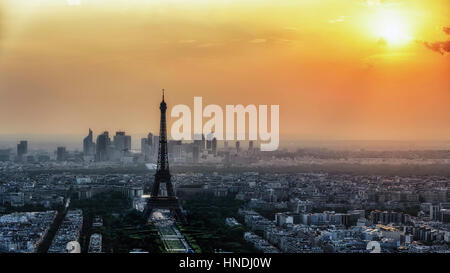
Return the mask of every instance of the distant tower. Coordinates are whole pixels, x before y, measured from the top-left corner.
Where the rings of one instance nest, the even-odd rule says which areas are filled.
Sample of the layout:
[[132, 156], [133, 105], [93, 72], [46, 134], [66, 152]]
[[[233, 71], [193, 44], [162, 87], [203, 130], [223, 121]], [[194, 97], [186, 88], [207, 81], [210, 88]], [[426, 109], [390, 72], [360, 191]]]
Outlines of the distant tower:
[[217, 153], [217, 140], [215, 136], [212, 140], [212, 151], [215, 156]]
[[159, 136], [153, 136], [152, 150], [153, 152], [151, 153], [155, 153], [159, 148]]
[[97, 137], [96, 154], [96, 160], [99, 161], [105, 161], [109, 160], [109, 155], [108, 150], [111, 144], [111, 141], [109, 137], [109, 134], [106, 130], [105, 132]]
[[209, 133], [206, 137], [206, 148], [208, 151], [212, 150], [212, 140], [214, 135], [212, 134], [214, 133]]
[[240, 151], [240, 142], [238, 141], [237, 140], [235, 144], [236, 146], [236, 152], [239, 153]]
[[118, 131], [114, 137], [113, 140], [115, 150], [121, 155], [122, 155], [126, 152], [129, 152], [131, 149], [131, 136], [127, 135], [126, 134], [126, 133], [122, 131]]
[[151, 133], [149, 133], [147, 137], [147, 143], [150, 147], [153, 146], [153, 134]]
[[171, 181], [171, 177], [169, 169], [168, 150], [167, 140], [166, 121], [166, 114], [167, 106], [164, 100], [164, 91], [163, 89], [162, 100], [160, 107], [161, 115], [160, 126], [160, 130], [159, 149], [157, 165], [157, 171], [155, 175], [155, 182], [152, 191], [152, 196], [157, 196], [159, 191], [160, 182], [166, 183], [166, 185], [168, 196], [174, 196], [173, 189]]
[[17, 154], [19, 158], [21, 158], [26, 154], [28, 153], [28, 142], [24, 140], [23, 140], [18, 144], [17, 145]]
[[[166, 114], [167, 106], [164, 100], [164, 88], [162, 91], [162, 101], [160, 104], [160, 108], [161, 116], [160, 125], [159, 148], [157, 166], [154, 182], [151, 194], [144, 212], [144, 216], [148, 219], [153, 209], [170, 209], [178, 219], [184, 219], [182, 212], [181, 206], [178, 199], [175, 195], [173, 190], [173, 186], [171, 182], [171, 175], [169, 169], [169, 167], [167, 137], [166, 122]], [[158, 196], [161, 182], [166, 184], [167, 196]]]
[[91, 156], [95, 155], [95, 144], [93, 141], [93, 133], [91, 129], [89, 129], [89, 134], [83, 140], [83, 152], [84, 156]]
[[193, 163], [198, 163], [199, 161], [199, 149], [200, 149], [198, 145], [193, 145]]
[[141, 152], [144, 157], [145, 162], [146, 161], [149, 160], [149, 156], [151, 147], [148, 143], [148, 138], [142, 138], [141, 141]]
[[67, 156], [66, 147], [60, 146], [62, 147], [57, 147], [57, 152], [56, 150], [57, 157], [57, 161], [62, 161], [66, 160], [66, 154]]
[[205, 136], [206, 135], [202, 134], [202, 139], [200, 148], [202, 152], [205, 148], [206, 141]]

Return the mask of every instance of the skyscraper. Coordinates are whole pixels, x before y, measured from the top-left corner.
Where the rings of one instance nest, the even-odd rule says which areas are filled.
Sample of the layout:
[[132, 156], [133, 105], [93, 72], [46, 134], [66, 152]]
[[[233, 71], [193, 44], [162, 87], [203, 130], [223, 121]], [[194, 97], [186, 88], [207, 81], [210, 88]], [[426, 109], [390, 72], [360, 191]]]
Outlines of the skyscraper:
[[145, 160], [148, 160], [149, 148], [150, 146], [148, 144], [148, 138], [141, 138], [141, 153], [144, 157]]
[[89, 129], [89, 134], [83, 140], [83, 150], [84, 156], [91, 156], [95, 155], [95, 144], [93, 141], [93, 133], [91, 129]]
[[159, 145], [159, 141], [160, 137], [158, 136], [153, 136], [152, 151], [155, 151], [152, 153], [156, 153], [157, 150], [158, 152]]
[[144, 159], [147, 161], [153, 158], [153, 154], [155, 150], [154, 143], [154, 137], [152, 133], [149, 133], [146, 138], [142, 138], [141, 141], [141, 152], [144, 156]]
[[114, 152], [116, 159], [119, 158], [131, 150], [131, 136], [127, 135], [122, 131], [118, 131], [114, 137], [113, 141], [114, 143], [114, 148], [115, 152]]
[[239, 153], [240, 151], [240, 142], [238, 141], [237, 140], [235, 144], [236, 146], [236, 152]]
[[205, 141], [205, 136], [206, 135], [202, 134], [202, 140], [200, 148], [200, 151], [203, 151], [205, 149], [206, 139]]
[[119, 131], [118, 131], [114, 137], [113, 139], [114, 145], [116, 150], [122, 152], [125, 148], [125, 132]]
[[217, 153], [217, 140], [215, 136], [212, 140], [212, 151], [215, 156]]
[[131, 136], [129, 135], [127, 135], [125, 136], [124, 151], [129, 152], [131, 151]]
[[193, 163], [198, 163], [199, 161], [199, 149], [200, 149], [198, 145], [194, 144], [193, 147]]
[[98, 135], [97, 139], [96, 150], [96, 160], [99, 161], [105, 161], [109, 160], [108, 149], [111, 144], [111, 141], [109, 137], [109, 133], [106, 131], [102, 134]]
[[18, 144], [17, 145], [17, 154], [19, 158], [21, 158], [26, 154], [28, 153], [28, 142], [23, 140]]
[[208, 151], [212, 150], [212, 145], [213, 133], [209, 133], [206, 138], [206, 148]]
[[64, 161], [66, 158], [66, 147], [64, 147], [60, 146], [62, 147], [57, 147], [57, 152], [56, 150], [57, 156], [57, 161]]
[[147, 143], [151, 148], [153, 145], [153, 134], [151, 133], [149, 133], [147, 137]]

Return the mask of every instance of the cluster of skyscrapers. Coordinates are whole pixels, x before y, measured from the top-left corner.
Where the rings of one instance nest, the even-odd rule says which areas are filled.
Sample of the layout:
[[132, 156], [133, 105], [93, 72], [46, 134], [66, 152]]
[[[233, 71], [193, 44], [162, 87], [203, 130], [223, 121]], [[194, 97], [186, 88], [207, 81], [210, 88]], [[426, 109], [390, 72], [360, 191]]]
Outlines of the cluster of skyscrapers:
[[83, 143], [83, 155], [85, 161], [100, 161], [119, 160], [123, 158], [128, 156], [131, 151], [131, 136], [127, 135], [122, 131], [118, 131], [111, 141], [108, 130], [97, 136], [96, 142], [93, 141], [93, 133], [91, 129], [89, 129], [89, 134], [84, 138]]
[[[24, 163], [41, 163], [55, 160], [59, 162], [120, 162], [124, 163], [149, 162], [156, 162], [159, 143], [159, 137], [150, 133], [145, 137], [141, 138], [140, 151], [132, 150], [132, 138], [123, 131], [117, 131], [114, 136], [110, 136], [109, 131], [104, 131], [95, 138], [92, 130], [89, 128], [89, 133], [83, 140], [83, 147], [82, 151], [76, 150], [72, 151], [68, 150], [66, 146], [58, 146], [53, 155], [44, 149], [30, 150], [28, 140], [21, 140], [17, 145], [17, 155], [14, 161]], [[184, 142], [180, 140], [168, 140], [168, 145], [169, 161], [179, 163], [200, 163], [204, 162], [217, 163], [228, 163], [232, 161], [237, 162], [238, 154], [240, 160], [255, 156], [258, 149], [254, 147], [254, 141], [248, 141], [248, 150], [244, 148], [240, 141], [236, 141], [232, 147], [228, 145], [228, 141], [222, 141], [219, 148], [219, 144], [217, 138], [212, 134], [204, 135], [191, 142]], [[0, 161], [10, 161], [12, 153], [10, 149], [0, 149]]]

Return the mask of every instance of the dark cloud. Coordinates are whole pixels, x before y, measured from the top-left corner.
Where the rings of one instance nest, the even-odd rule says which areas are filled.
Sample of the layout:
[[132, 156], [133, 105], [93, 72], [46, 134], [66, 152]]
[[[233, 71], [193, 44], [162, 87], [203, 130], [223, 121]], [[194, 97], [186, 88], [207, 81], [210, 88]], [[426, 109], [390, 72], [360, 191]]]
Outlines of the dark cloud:
[[443, 27], [443, 31], [448, 35], [450, 35], [450, 27]]
[[[448, 41], [427, 42], [426, 41], [422, 43], [427, 47], [427, 48], [431, 50], [439, 53], [442, 55], [449, 53], [450, 53], [450, 40], [446, 40]], [[448, 35], [450, 35], [450, 27], [443, 27], [443, 31]]]
[[443, 55], [450, 52], [450, 41], [444, 41], [440, 42], [434, 42], [428, 43], [430, 42], [424, 42], [424, 45], [428, 48]]

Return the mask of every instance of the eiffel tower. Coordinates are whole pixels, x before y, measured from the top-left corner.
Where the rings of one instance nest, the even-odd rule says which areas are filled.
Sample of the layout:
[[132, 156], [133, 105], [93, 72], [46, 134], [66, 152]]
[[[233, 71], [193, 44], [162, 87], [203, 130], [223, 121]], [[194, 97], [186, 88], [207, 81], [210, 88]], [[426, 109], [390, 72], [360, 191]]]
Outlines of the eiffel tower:
[[[162, 101], [160, 104], [161, 117], [160, 124], [160, 129], [159, 148], [157, 166], [153, 187], [144, 212], [144, 217], [149, 218], [153, 210], [158, 209], [168, 209], [173, 213], [178, 220], [184, 220], [184, 217], [179, 199], [175, 196], [172, 183], [171, 182], [171, 175], [169, 169], [167, 141], [166, 118], [166, 112], [167, 106], [164, 100], [164, 88], [162, 91]], [[160, 183], [166, 183], [167, 196], [159, 196]]]

